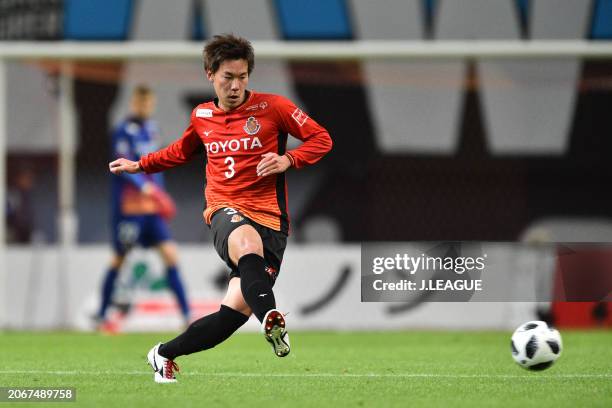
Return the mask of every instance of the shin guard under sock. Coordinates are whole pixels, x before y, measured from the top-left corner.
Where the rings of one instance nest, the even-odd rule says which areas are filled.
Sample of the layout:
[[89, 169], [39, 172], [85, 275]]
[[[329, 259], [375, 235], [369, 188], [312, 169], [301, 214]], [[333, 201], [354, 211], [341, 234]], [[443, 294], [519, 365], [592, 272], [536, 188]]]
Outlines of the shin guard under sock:
[[222, 304], [220, 310], [204, 317], [192, 323], [185, 332], [174, 339], [160, 346], [158, 353], [162, 356], [172, 360], [179, 356], [186, 355], [212, 348], [219, 344], [228, 338], [248, 320], [248, 316]]
[[270, 310], [276, 308], [275, 298], [272, 289], [272, 285], [271, 278], [265, 269], [265, 262], [263, 258], [256, 254], [248, 254], [241, 257], [238, 262], [238, 268], [240, 275], [242, 293], [246, 302], [252, 310], [261, 323], [264, 318], [266, 313]]

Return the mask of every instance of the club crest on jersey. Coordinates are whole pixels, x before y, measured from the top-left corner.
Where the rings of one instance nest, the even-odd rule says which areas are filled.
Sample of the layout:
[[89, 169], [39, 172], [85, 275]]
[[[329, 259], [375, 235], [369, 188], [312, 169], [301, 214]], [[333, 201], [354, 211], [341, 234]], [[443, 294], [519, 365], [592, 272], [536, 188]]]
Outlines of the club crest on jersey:
[[241, 222], [244, 218], [240, 215], [238, 214], [234, 214], [236, 215], [233, 215], [230, 221], [232, 223], [236, 223]]
[[246, 133], [250, 135], [255, 135], [259, 131], [261, 127], [259, 123], [255, 117], [253, 116], [252, 116], [247, 119], [245, 126], [243, 128]]

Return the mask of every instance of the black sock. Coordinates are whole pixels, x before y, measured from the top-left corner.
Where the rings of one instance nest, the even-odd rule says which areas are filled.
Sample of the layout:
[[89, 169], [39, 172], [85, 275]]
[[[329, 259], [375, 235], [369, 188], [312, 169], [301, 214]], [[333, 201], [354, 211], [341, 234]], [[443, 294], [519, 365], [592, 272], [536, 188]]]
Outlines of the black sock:
[[220, 310], [204, 317], [192, 323], [185, 332], [174, 339], [160, 346], [159, 351], [160, 355], [169, 359], [173, 360], [177, 357], [190, 354], [212, 348], [219, 344], [228, 338], [248, 320], [248, 316], [222, 304]]
[[272, 289], [272, 283], [271, 278], [265, 270], [265, 262], [263, 258], [256, 254], [248, 254], [243, 256], [239, 259], [238, 266], [241, 282], [241, 290], [246, 302], [260, 321], [263, 321], [266, 313], [270, 310], [276, 307], [275, 299]]

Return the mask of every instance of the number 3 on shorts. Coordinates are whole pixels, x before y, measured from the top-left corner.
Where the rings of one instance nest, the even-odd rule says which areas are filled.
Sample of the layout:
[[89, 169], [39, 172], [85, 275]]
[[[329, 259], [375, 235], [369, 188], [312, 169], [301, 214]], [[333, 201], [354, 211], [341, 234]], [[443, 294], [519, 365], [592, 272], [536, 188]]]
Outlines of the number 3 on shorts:
[[224, 175], [225, 173], [226, 178], [230, 178], [234, 176], [235, 174], [235, 170], [234, 168], [235, 162], [233, 158], [234, 157], [229, 156], [225, 158], [224, 163], [228, 165], [228, 171], [225, 171]]

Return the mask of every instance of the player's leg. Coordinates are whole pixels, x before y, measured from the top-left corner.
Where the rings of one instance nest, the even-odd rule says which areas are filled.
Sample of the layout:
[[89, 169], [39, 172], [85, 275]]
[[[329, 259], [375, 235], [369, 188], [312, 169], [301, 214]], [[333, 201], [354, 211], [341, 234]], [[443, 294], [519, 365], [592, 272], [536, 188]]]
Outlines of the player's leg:
[[180, 307], [183, 318], [187, 325], [190, 319], [190, 311], [185, 289], [179, 273], [178, 262], [178, 256], [176, 244], [172, 241], [170, 231], [166, 222], [159, 215], [149, 215], [145, 217], [146, 223], [141, 240], [141, 244], [145, 247], [156, 246], [165, 265], [167, 282], [170, 289], [174, 294]]
[[192, 323], [185, 332], [174, 339], [162, 345], [159, 351], [162, 356], [170, 359], [174, 359], [180, 356], [187, 355], [212, 348], [219, 344], [228, 338], [246, 322], [251, 313], [250, 309], [244, 300], [241, 293], [240, 286], [240, 279], [236, 278], [232, 278], [229, 283], [227, 291], [219, 310]]
[[101, 294], [101, 300], [100, 307], [97, 313], [96, 317], [99, 322], [103, 322], [106, 318], [106, 312], [111, 303], [116, 281], [121, 267], [125, 259], [125, 254], [123, 254], [116, 252], [112, 257], [109, 267], [106, 272], [102, 283]]
[[172, 241], [165, 241], [158, 245], [158, 249], [166, 268], [166, 272], [167, 282], [169, 287], [175, 295], [185, 322], [188, 323], [190, 319], [190, 310], [186, 294], [182, 280], [179, 273], [176, 244]]
[[[148, 361], [155, 371], [155, 382], [175, 382], [174, 371], [177, 367], [173, 360], [182, 355], [186, 355], [211, 348], [225, 340], [247, 321], [251, 313], [251, 309], [244, 297], [239, 271], [234, 262], [230, 259], [228, 242], [229, 236], [234, 230], [244, 225], [249, 225], [249, 220], [232, 209], [228, 208], [218, 212], [213, 216], [211, 228], [213, 235], [216, 249], [220, 256], [232, 269], [228, 289], [220, 307], [219, 311], [204, 317], [191, 324], [187, 330], [176, 338], [164, 344], [158, 344], [149, 351]], [[280, 354], [275, 350], [276, 355], [286, 355], [289, 351], [288, 336], [284, 330], [284, 319], [278, 310], [270, 309], [281, 316], [283, 327], [282, 332], [277, 331], [278, 323], [269, 329], [274, 329], [275, 337], [282, 340], [275, 342], [282, 347]], [[264, 250], [259, 238], [261, 249], [258, 256], [262, 257]], [[275, 276], [268, 275], [272, 284]], [[267, 337], [274, 347], [274, 342]], [[249, 247], [247, 242], [244, 247]]]
[[111, 303], [117, 278], [126, 256], [128, 252], [138, 240], [141, 232], [139, 217], [119, 217], [112, 223], [112, 234], [113, 256], [109, 267], [106, 272], [102, 283], [100, 307], [97, 314], [97, 320], [103, 323], [106, 318], [106, 312]]
[[276, 308], [276, 304], [270, 277], [266, 271], [266, 266], [262, 239], [256, 229], [251, 225], [246, 224], [238, 227], [231, 232], [228, 238], [228, 251], [231, 262], [236, 265], [240, 276], [242, 295], [259, 321], [263, 321], [266, 314], [269, 311]]
[[229, 283], [227, 291], [219, 310], [192, 323], [185, 332], [174, 339], [162, 344], [155, 345], [148, 355], [148, 361], [155, 371], [155, 381], [160, 383], [167, 382], [175, 382], [174, 370], [178, 370], [178, 366], [173, 362], [176, 358], [212, 348], [226, 340], [247, 321], [251, 313], [250, 309], [242, 297], [240, 286], [240, 279], [232, 278]]
[[[280, 264], [276, 267], [269, 266], [264, 256], [275, 254], [275, 248], [264, 249], [264, 242], [261, 234], [269, 234], [269, 229], [255, 223], [242, 225], [232, 230], [228, 238], [228, 254], [232, 264], [236, 265], [240, 276], [242, 295], [252, 311], [262, 323], [262, 329], [266, 339], [272, 346], [274, 353], [281, 358], [288, 355], [290, 351], [289, 337], [286, 330], [285, 319], [281, 312], [276, 309], [275, 297], [272, 289], [278, 268]], [[267, 244], [272, 243], [267, 238]]]

